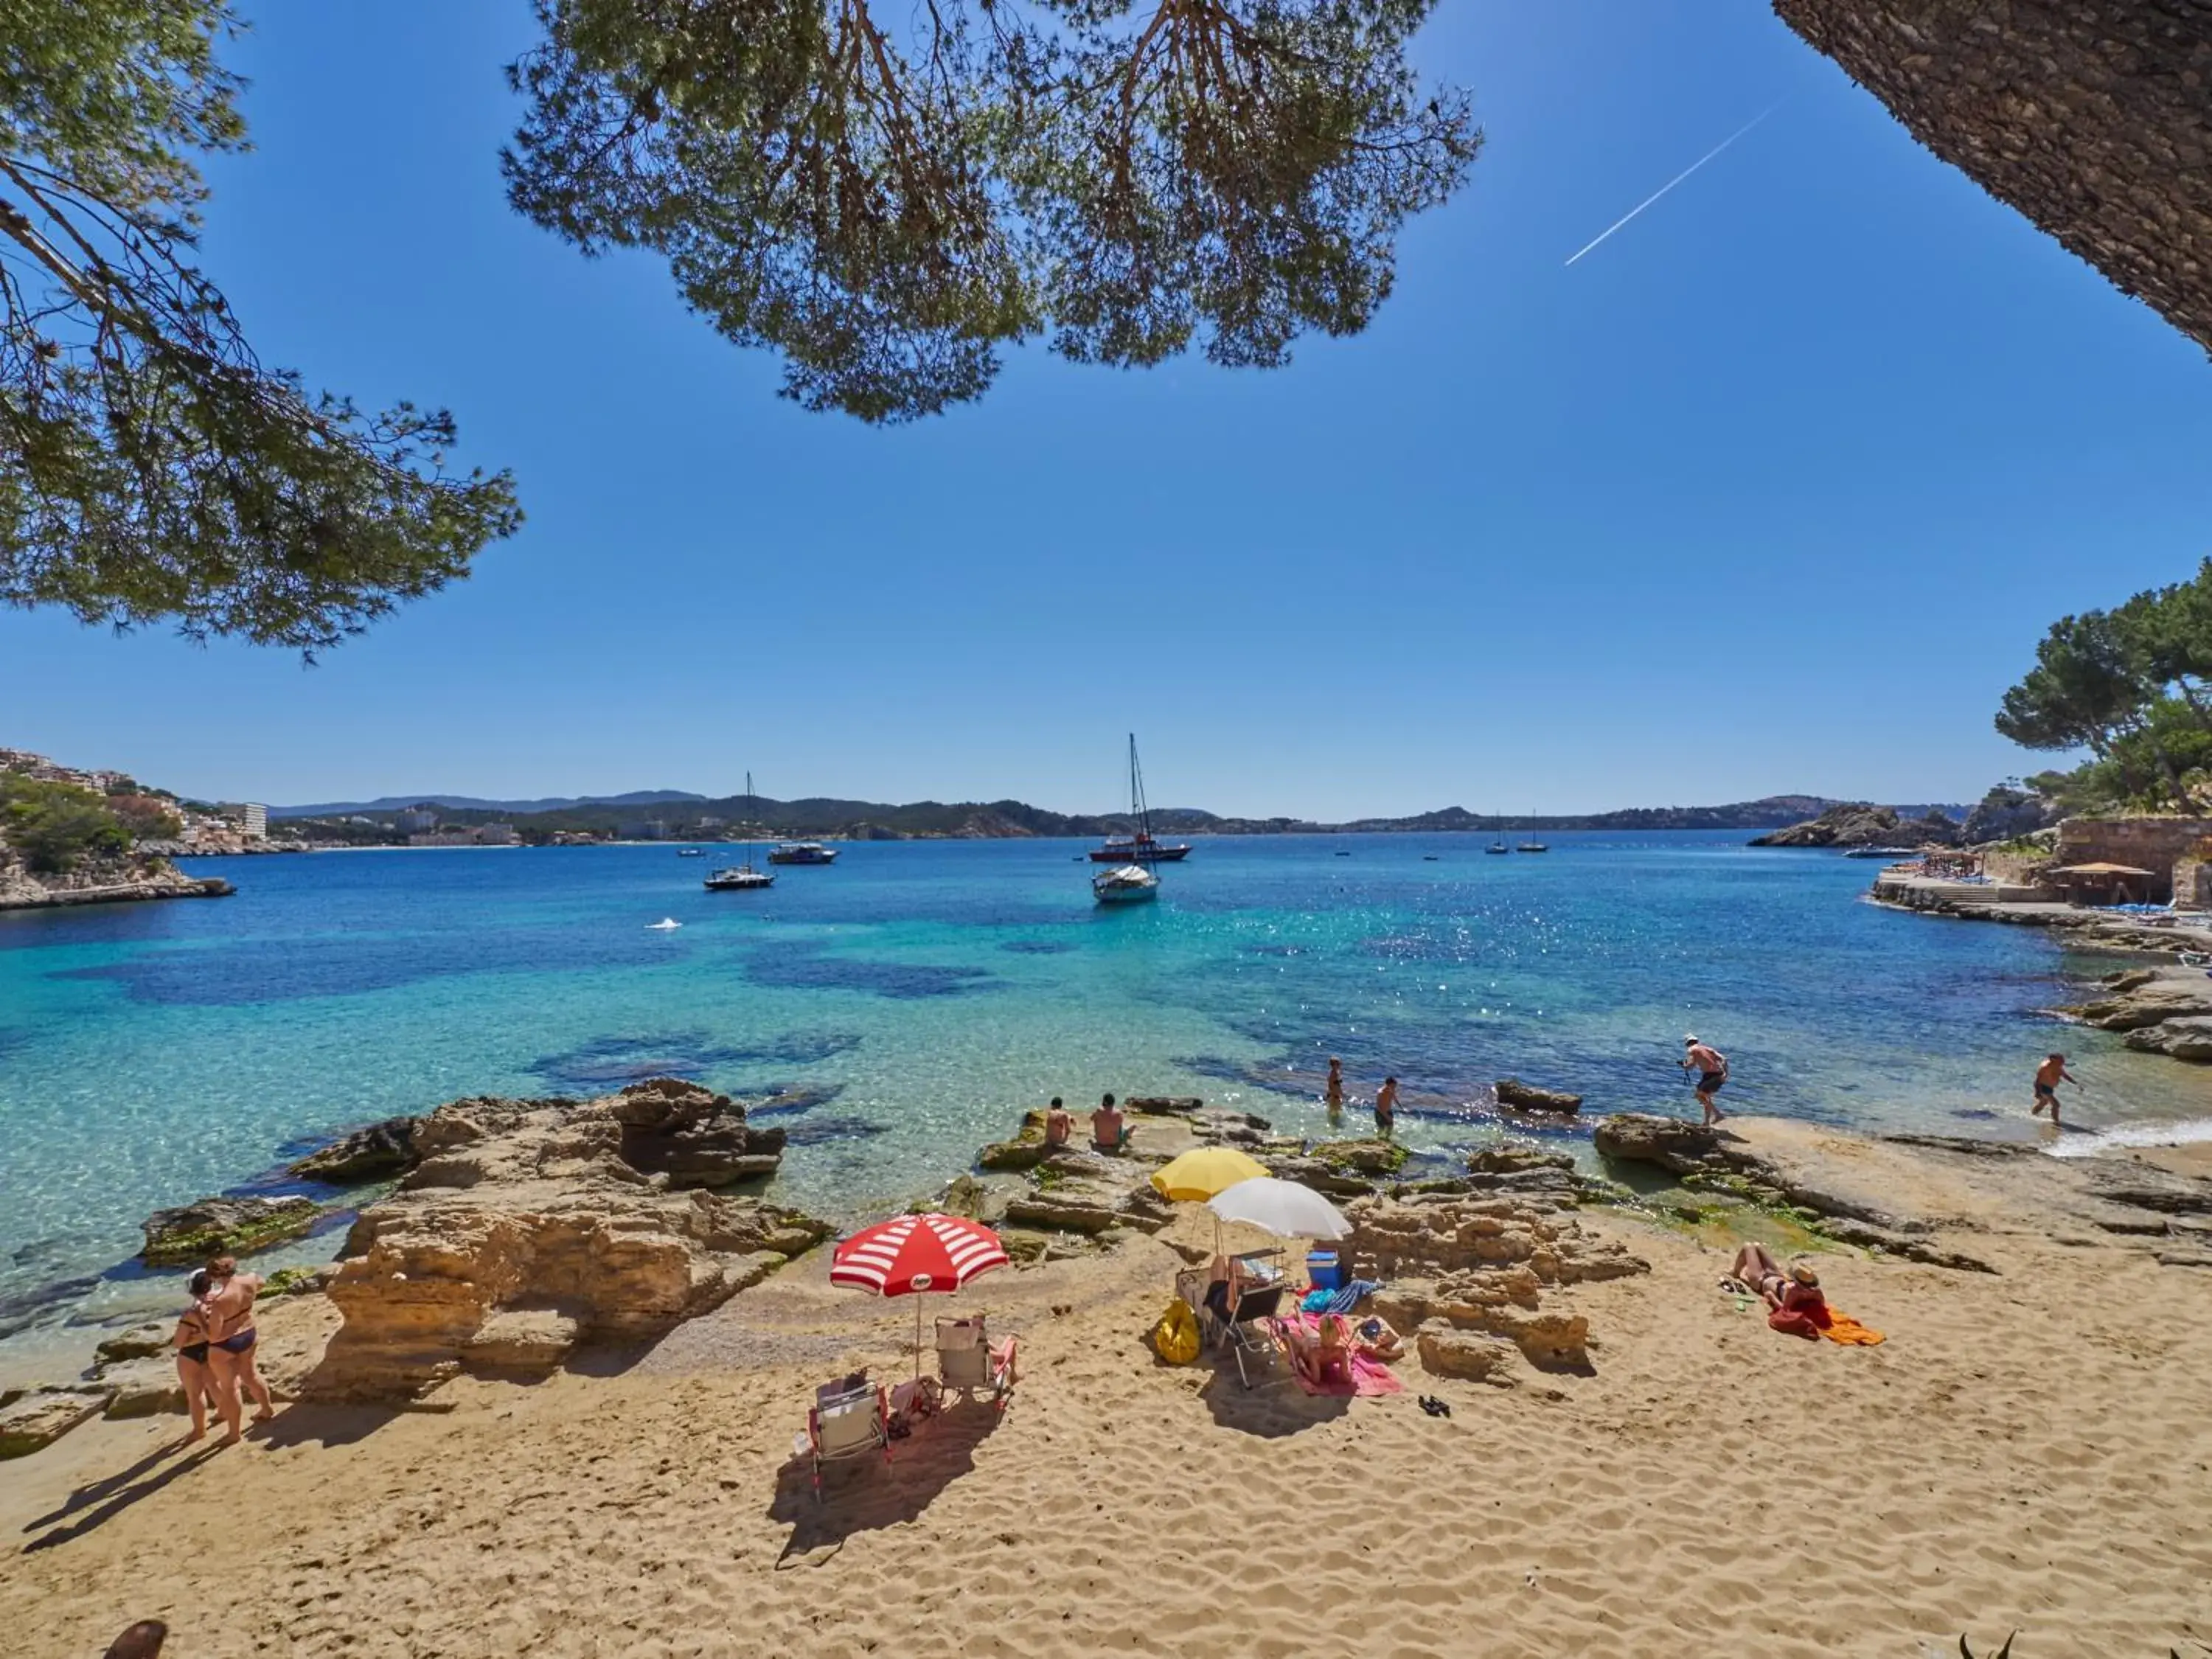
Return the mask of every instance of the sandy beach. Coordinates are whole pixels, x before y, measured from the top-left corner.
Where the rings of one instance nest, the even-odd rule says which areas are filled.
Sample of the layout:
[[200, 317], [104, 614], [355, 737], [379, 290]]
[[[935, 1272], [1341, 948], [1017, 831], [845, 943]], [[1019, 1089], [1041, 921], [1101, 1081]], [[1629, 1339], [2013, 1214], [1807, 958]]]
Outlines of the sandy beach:
[[[1716, 1289], [1728, 1257], [1719, 1246], [1609, 1212], [1583, 1221], [1650, 1261], [1651, 1273], [1575, 1289], [1592, 1326], [1589, 1374], [1519, 1371], [1510, 1388], [1438, 1380], [1405, 1362], [1403, 1395], [1314, 1400], [1283, 1381], [1245, 1391], [1232, 1368], [1166, 1366], [1145, 1345], [1186, 1244], [1211, 1237], [1200, 1213], [1103, 1255], [996, 1273], [928, 1311], [980, 1309], [1022, 1340], [1022, 1379], [1007, 1410], [957, 1406], [897, 1443], [896, 1462], [837, 1468], [818, 1504], [791, 1444], [813, 1383], [856, 1362], [894, 1378], [910, 1366], [911, 1308], [831, 1289], [821, 1250], [641, 1352], [590, 1356], [535, 1386], [458, 1380], [425, 1412], [295, 1405], [241, 1449], [178, 1452], [176, 1419], [94, 1424], [8, 1469], [0, 1485], [0, 1619], [20, 1655], [92, 1655], [133, 1618], [167, 1619], [175, 1656], [1212, 1653], [1914, 1655], [1990, 1650], [2018, 1627], [2017, 1656], [2158, 1654], [2212, 1638], [2212, 1272], [2158, 1263], [2149, 1241], [2023, 1209], [2069, 1173], [2049, 1159], [1917, 1161], [1902, 1151], [1773, 1124], [1784, 1144], [1816, 1142], [1998, 1270], [1995, 1277], [1828, 1251], [1820, 1258], [1831, 1298], [1889, 1339], [1859, 1350], [1783, 1336]], [[1451, 1404], [1449, 1419], [1418, 1409], [1423, 1390]]]

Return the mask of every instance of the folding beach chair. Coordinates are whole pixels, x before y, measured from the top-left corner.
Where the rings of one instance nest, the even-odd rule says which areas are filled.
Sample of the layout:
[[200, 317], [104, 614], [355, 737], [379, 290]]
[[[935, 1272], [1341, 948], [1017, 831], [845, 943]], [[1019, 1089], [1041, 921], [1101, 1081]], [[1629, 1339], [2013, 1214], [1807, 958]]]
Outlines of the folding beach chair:
[[1279, 1350], [1266, 1323], [1278, 1315], [1287, 1290], [1279, 1249], [1246, 1252], [1232, 1258], [1229, 1281], [1208, 1283], [1206, 1274], [1194, 1270], [1176, 1275], [1177, 1293], [1197, 1311], [1205, 1340], [1218, 1348], [1226, 1347], [1234, 1354], [1242, 1383], [1249, 1389], [1255, 1365], [1263, 1368], [1279, 1357]]
[[849, 1387], [841, 1381], [819, 1387], [815, 1406], [810, 1409], [805, 1440], [812, 1459], [812, 1481], [817, 1501], [821, 1498], [823, 1464], [879, 1449], [887, 1466], [891, 1462], [888, 1400], [882, 1384], [865, 1382]]
[[1010, 1336], [994, 1346], [988, 1338], [984, 1316], [939, 1319], [936, 1322], [936, 1344], [942, 1388], [946, 1393], [957, 1390], [970, 1400], [988, 1391], [994, 1408], [1001, 1411], [1015, 1384], [1017, 1339]]

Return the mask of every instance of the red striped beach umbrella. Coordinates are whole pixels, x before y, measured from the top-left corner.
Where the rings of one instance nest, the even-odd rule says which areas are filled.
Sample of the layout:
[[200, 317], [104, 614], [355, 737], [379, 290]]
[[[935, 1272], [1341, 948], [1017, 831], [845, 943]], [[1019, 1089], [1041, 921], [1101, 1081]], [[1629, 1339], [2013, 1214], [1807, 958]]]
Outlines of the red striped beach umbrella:
[[[988, 1228], [966, 1218], [935, 1213], [902, 1215], [866, 1228], [840, 1243], [833, 1250], [830, 1280], [836, 1285], [887, 1297], [957, 1291], [984, 1273], [1007, 1265], [1009, 1258], [999, 1237]], [[915, 1373], [921, 1370], [921, 1308], [916, 1303]]]

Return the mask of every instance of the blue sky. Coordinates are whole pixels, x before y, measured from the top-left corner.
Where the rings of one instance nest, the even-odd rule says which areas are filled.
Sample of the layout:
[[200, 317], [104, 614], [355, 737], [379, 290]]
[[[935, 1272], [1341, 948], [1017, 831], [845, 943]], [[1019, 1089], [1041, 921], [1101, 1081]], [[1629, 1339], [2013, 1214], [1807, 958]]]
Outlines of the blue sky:
[[[1996, 738], [1989, 716], [2051, 618], [2185, 574], [2212, 545], [2212, 369], [2198, 349], [1913, 143], [1881, 107], [1750, 0], [1447, 0], [1417, 51], [1425, 70], [1471, 86], [1489, 142], [1464, 193], [1402, 239], [1397, 293], [1362, 338], [1305, 342], [1288, 370], [1106, 372], [1022, 353], [982, 405], [883, 431], [777, 400], [775, 362], [729, 347], [684, 311], [664, 267], [641, 256], [588, 263], [505, 209], [495, 155], [515, 115], [499, 75], [530, 30], [523, 5], [261, 7], [237, 52], [257, 149], [216, 165], [205, 254], [269, 360], [371, 403], [407, 396], [457, 411], [465, 460], [516, 471], [531, 521], [459, 586], [306, 668], [287, 653], [86, 630], [58, 616], [0, 612], [0, 739], [208, 795], [283, 802], [441, 789], [500, 796], [686, 787], [885, 799], [1018, 797], [1071, 811], [1115, 804], [1125, 730], [1139, 730], [1154, 800], [1247, 812], [1582, 810], [1807, 791], [1898, 799], [1956, 799], [2041, 763]], [[1776, 100], [1773, 117], [1571, 270], [1568, 255]]]

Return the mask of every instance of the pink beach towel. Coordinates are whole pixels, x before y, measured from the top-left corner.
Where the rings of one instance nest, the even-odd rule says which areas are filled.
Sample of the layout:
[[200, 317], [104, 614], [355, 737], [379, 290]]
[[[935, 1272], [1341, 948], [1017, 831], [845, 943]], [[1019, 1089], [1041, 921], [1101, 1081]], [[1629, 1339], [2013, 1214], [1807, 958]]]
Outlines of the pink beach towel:
[[[1401, 1393], [1404, 1386], [1385, 1365], [1357, 1353], [1351, 1358], [1351, 1382], [1336, 1379], [1317, 1385], [1292, 1366], [1291, 1371], [1306, 1395], [1340, 1397], [1373, 1397]], [[1286, 1318], [1278, 1322], [1297, 1326], [1310, 1334], [1318, 1334], [1319, 1324], [1317, 1316], [1301, 1313]]]

